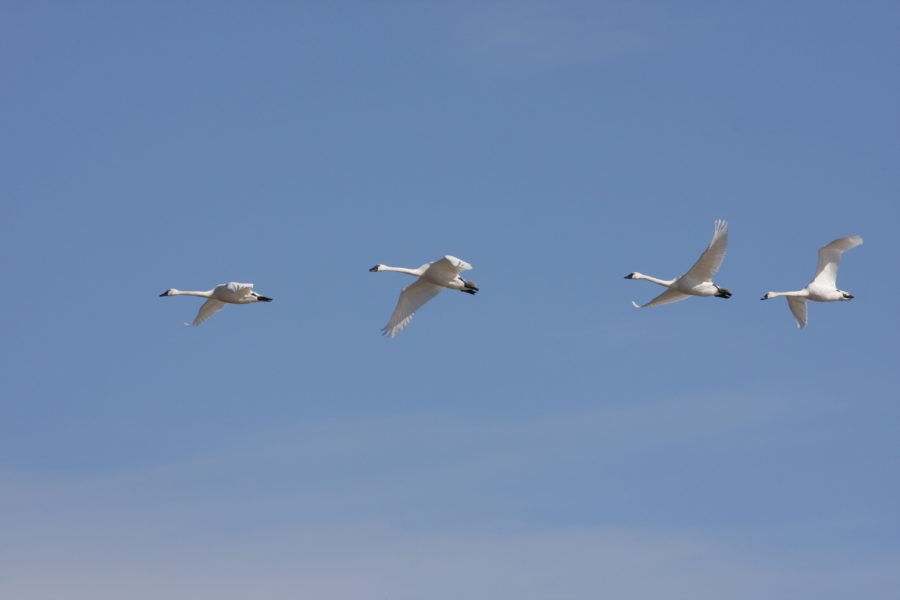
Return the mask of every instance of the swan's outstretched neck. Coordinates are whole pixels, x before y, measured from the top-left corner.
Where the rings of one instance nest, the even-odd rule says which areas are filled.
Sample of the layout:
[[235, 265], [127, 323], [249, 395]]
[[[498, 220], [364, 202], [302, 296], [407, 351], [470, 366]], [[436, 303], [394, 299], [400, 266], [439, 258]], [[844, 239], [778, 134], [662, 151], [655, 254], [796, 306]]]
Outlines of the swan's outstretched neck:
[[669, 287], [673, 284], [675, 280], [663, 280], [650, 276], [645, 275], [637, 272], [634, 272], [624, 277], [628, 279], [646, 280], [652, 282], [665, 287]]
[[782, 296], [793, 297], [808, 297], [809, 294], [807, 290], [797, 290], [799, 291], [777, 292], [767, 292], [760, 300], [765, 300], [774, 298]]
[[368, 270], [371, 272], [391, 271], [403, 273], [418, 277], [422, 275], [425, 270], [421, 267], [416, 269], [412, 269], [400, 267], [395, 267], [379, 264], [378, 264]]
[[213, 294], [213, 290], [205, 291], [183, 291], [172, 288], [159, 295], [160, 297], [171, 296], [183, 295], [187, 295], [208, 298]]

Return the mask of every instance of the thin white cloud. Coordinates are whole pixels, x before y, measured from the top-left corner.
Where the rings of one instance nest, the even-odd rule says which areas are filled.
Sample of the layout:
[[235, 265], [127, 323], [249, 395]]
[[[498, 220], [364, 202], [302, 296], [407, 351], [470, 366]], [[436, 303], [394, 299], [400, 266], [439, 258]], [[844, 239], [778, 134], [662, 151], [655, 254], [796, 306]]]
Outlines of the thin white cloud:
[[[154, 468], [77, 478], [46, 477], [0, 488], [0, 527], [5, 537], [0, 552], [0, 596], [19, 600], [208, 597], [220, 599], [265, 597], [432, 599], [457, 598], [577, 599], [600, 596], [620, 599], [687, 598], [882, 598], [900, 582], [897, 557], [874, 549], [863, 555], [851, 547], [783, 552], [772, 526], [755, 528], [752, 535], [732, 523], [726, 528], [625, 523], [604, 519], [600, 505], [588, 517], [538, 517], [545, 505], [563, 503], [581, 488], [572, 480], [587, 475], [594, 478], [590, 492], [600, 498], [619, 492], [616, 467], [660, 460], [687, 447], [759, 450], [769, 444], [772, 429], [832, 408], [828, 404], [734, 395], [668, 399], [654, 403], [621, 405], [556, 417], [466, 419], [446, 415], [311, 422], [245, 438], [205, 454]], [[552, 479], [575, 463], [574, 476]]]
[[668, 598], [715, 599], [799, 598], [835, 599], [848, 597], [887, 598], [900, 582], [900, 567], [887, 563], [860, 568], [851, 558], [818, 553], [797, 558], [746, 553], [733, 544], [699, 539], [682, 533], [595, 529], [485, 534], [404, 530], [370, 524], [318, 526], [272, 532], [265, 536], [225, 536], [211, 544], [173, 539], [164, 544], [149, 542], [139, 532], [104, 529], [102, 521], [88, 524], [97, 530], [81, 549], [46, 546], [20, 547], [14, 556], [4, 556], [5, 577], [0, 582], [0, 595], [19, 600], [80, 600], [184, 598], [280, 598], [428, 600], [519, 598], [524, 600], [610, 597], [625, 600]]

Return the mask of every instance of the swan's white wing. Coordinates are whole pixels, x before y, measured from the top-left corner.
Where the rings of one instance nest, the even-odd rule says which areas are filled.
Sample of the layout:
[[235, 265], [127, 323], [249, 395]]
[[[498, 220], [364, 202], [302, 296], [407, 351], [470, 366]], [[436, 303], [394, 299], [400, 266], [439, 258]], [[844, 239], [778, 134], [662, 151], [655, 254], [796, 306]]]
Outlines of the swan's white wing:
[[254, 285], [253, 283], [246, 283], [230, 282], [224, 286], [225, 290], [230, 294], [239, 297], [245, 297], [249, 295]]
[[851, 236], [837, 239], [819, 249], [818, 256], [818, 264], [815, 276], [812, 283], [829, 288], [836, 288], [837, 271], [841, 257], [844, 252], [862, 244], [864, 240], [859, 236]]
[[787, 296], [786, 298], [790, 309], [795, 319], [798, 328], [803, 328], [807, 325], [808, 319], [808, 312], [807, 299], [800, 297]]
[[383, 334], [392, 337], [404, 329], [411, 321], [415, 313], [419, 308], [438, 294], [443, 288], [438, 285], [429, 282], [423, 279], [419, 279], [402, 291], [395, 309], [388, 322], [382, 330]]
[[431, 280], [441, 280], [452, 281], [462, 272], [466, 270], [471, 270], [472, 266], [468, 263], [450, 255], [446, 255], [442, 258], [429, 264], [428, 275]]
[[190, 325], [197, 326], [211, 317], [221, 310], [225, 305], [225, 303], [214, 298], [209, 298], [201, 307], [195, 319]]
[[715, 223], [714, 234], [710, 243], [707, 248], [701, 255], [697, 261], [684, 276], [685, 278], [698, 281], [711, 281], [712, 277], [718, 270], [725, 256], [728, 239], [728, 226], [726, 222], [718, 219]]
[[646, 304], [641, 306], [632, 301], [633, 306], [637, 308], [644, 308], [662, 305], [681, 301], [691, 296], [670, 288]]

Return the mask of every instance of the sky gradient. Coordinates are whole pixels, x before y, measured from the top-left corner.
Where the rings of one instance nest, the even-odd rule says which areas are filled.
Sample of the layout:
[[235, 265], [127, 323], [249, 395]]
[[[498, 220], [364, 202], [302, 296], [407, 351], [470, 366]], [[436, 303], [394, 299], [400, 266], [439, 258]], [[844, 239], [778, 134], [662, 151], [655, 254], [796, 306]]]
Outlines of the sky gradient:
[[[0, 409], [0, 596], [19, 600], [184, 598], [459, 599], [894, 599], [900, 586], [900, 526], [897, 278], [898, 232], [898, 5], [890, 2], [680, 2], [196, 3], [0, 2], [1, 262], [10, 286], [1, 311], [3, 396]], [[409, 276], [367, 272], [376, 263], [413, 268], [446, 254], [471, 262], [480, 294], [440, 293], [393, 341], [378, 335]], [[715, 281], [735, 294], [636, 311], [661, 288], [622, 277], [633, 271], [670, 279], [686, 271], [705, 247], [718, 217], [730, 223], [729, 251]], [[758, 301], [765, 292], [801, 289], [813, 277], [818, 247], [849, 234], [866, 242], [844, 255], [837, 285], [856, 296], [850, 303], [809, 304], [809, 328], [798, 331], [784, 300]], [[198, 328], [187, 328], [202, 300], [158, 297], [167, 288], [204, 290], [226, 281], [253, 282], [273, 303], [227, 307]]]

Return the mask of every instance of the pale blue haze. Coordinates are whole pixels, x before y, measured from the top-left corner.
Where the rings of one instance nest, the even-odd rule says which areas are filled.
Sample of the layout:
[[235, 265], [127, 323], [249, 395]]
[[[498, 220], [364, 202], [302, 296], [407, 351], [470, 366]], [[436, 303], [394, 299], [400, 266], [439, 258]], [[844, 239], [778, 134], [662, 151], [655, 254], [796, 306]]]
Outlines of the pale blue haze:
[[[1, 2], [0, 7], [0, 180], [3, 293], [0, 422], [0, 597], [20, 600], [205, 598], [426, 599], [894, 599], [900, 588], [898, 341], [900, 10], [896, 2]], [[394, 340], [379, 335], [408, 276], [367, 271], [375, 263], [413, 267], [446, 254], [472, 262], [477, 297], [446, 290]], [[688, 268], [709, 241], [717, 217], [730, 221], [730, 247], [716, 281], [734, 292], [732, 299], [704, 298], [638, 311], [661, 287], [622, 278], [631, 271], [673, 278]], [[810, 327], [797, 330], [784, 300], [758, 301], [766, 291], [803, 288], [812, 276], [819, 246], [846, 235], [862, 235], [866, 244], [845, 254], [837, 283], [857, 297], [851, 302], [810, 305]], [[231, 280], [253, 282], [273, 303], [228, 307], [198, 328], [188, 328], [202, 300], [158, 297], [166, 288], [203, 289]]]

